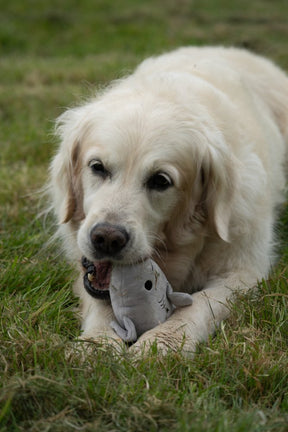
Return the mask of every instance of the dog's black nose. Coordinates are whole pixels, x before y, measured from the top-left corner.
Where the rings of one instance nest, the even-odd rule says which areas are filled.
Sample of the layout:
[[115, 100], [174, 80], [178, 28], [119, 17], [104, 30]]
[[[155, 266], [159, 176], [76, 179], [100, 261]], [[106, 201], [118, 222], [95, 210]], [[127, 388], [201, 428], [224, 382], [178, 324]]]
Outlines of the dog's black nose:
[[108, 256], [112, 257], [116, 255], [125, 247], [129, 240], [129, 235], [125, 228], [121, 226], [117, 225], [113, 225], [108, 223], [99, 223], [93, 227], [90, 234], [91, 242], [97, 255], [97, 258], [107, 257]]

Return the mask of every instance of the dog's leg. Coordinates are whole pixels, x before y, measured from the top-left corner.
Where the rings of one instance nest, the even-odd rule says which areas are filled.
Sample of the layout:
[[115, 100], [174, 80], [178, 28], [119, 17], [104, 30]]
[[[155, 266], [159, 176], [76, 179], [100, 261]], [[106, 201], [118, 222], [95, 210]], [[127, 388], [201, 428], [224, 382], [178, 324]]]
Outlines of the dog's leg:
[[115, 319], [111, 306], [108, 302], [109, 301], [92, 299], [90, 298], [85, 302], [86, 293], [84, 293], [82, 306], [82, 332], [78, 339], [68, 345], [65, 351], [65, 356], [67, 360], [72, 361], [76, 360], [84, 363], [87, 358], [93, 356], [99, 348], [104, 349], [110, 346], [114, 351], [114, 353], [121, 353], [126, 347], [123, 341], [112, 329], [110, 325], [111, 320]]
[[[156, 342], [159, 353], [164, 354], [170, 350], [175, 351], [182, 351], [189, 356], [193, 356], [199, 342], [207, 340], [209, 335], [213, 334], [221, 322], [223, 320], [229, 316], [231, 301], [233, 301], [233, 294], [240, 290], [247, 291], [247, 284], [242, 282], [241, 274], [234, 274], [226, 278], [220, 279], [216, 279], [208, 283], [205, 289], [192, 295], [193, 301], [191, 306], [177, 309], [167, 321], [142, 335], [136, 343], [130, 349], [135, 350], [138, 355], [148, 350], [151, 345]], [[250, 278], [249, 286], [251, 287], [257, 283], [257, 278]], [[245, 278], [247, 282], [247, 274]]]
[[[113, 331], [110, 325], [111, 321], [115, 319], [110, 302], [105, 300], [101, 300], [93, 299], [89, 296], [87, 303], [83, 297], [82, 314], [82, 333], [80, 337], [81, 339], [88, 340], [90, 339], [99, 341], [102, 339], [113, 339], [120, 340], [119, 336]], [[85, 295], [86, 298], [86, 292]]]

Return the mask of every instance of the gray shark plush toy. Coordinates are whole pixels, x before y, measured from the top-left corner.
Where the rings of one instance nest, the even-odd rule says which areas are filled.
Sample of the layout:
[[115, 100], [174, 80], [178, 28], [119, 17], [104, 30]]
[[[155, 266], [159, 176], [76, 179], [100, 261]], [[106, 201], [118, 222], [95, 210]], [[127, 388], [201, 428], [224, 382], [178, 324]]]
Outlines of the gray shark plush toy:
[[135, 265], [127, 266], [113, 266], [109, 289], [111, 302], [114, 314], [117, 320], [111, 322], [111, 326], [116, 333], [126, 342], [135, 342], [139, 336], [148, 330], [165, 321], [172, 313], [175, 307], [180, 307], [187, 306], [192, 304], [192, 298], [189, 294], [177, 292], [173, 292], [172, 288], [159, 266], [152, 259], [148, 259], [143, 262]]

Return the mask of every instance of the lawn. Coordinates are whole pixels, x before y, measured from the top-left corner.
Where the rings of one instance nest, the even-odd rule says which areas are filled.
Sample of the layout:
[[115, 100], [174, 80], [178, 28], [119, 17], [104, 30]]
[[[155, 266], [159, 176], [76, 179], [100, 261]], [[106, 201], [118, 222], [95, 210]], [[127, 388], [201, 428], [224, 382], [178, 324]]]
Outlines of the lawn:
[[46, 181], [49, 161], [56, 147], [53, 131], [53, 121], [65, 108], [83, 100], [110, 80], [126, 74], [145, 56], [188, 44], [221, 44], [245, 47], [271, 58], [288, 71], [288, 2], [284, 0], [218, 0], [118, 0], [113, 2], [106, 0], [14, 0], [9, 2], [0, 0], [0, 241], [0, 431], [97, 431], [122, 432], [185, 431], [249, 432], [267, 431], [284, 432], [288, 430], [288, 207], [284, 208], [277, 229], [280, 241], [279, 262], [268, 280], [260, 282], [258, 292], [238, 300], [230, 319], [223, 324], [215, 337], [199, 347], [197, 355], [191, 360], [178, 353], [159, 358], [156, 351], [135, 363], [126, 351], [116, 357], [112, 349], [97, 348], [83, 363], [75, 358], [65, 359], [65, 349], [79, 334], [79, 324], [74, 312], [77, 301], [72, 297], [71, 286], [75, 274], [55, 245], [46, 244], [53, 231], [53, 221], [37, 217], [44, 204], [38, 191]]

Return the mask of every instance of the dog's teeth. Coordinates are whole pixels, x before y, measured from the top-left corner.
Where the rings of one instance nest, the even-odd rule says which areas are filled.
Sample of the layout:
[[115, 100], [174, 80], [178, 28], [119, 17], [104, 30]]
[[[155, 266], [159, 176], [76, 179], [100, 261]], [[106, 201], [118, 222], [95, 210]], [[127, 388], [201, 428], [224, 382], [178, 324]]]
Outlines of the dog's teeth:
[[88, 279], [91, 283], [94, 279], [94, 275], [90, 273], [88, 273]]

